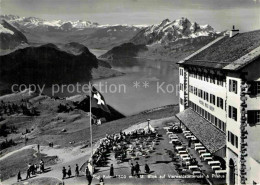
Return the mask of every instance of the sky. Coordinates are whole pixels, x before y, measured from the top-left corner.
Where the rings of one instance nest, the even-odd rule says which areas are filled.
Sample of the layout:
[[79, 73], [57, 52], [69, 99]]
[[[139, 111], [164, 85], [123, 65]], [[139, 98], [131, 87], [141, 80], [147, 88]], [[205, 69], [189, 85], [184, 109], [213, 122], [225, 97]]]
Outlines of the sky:
[[146, 25], [157, 24], [167, 18], [171, 20], [178, 19], [182, 17], [186, 17], [193, 22], [196, 22], [200, 24], [209, 24], [218, 31], [229, 30], [234, 25], [242, 31], [247, 31], [260, 29], [260, 0], [0, 0], [0, 14], [11, 14], [26, 17], [30, 16], [37, 17], [49, 20], [55, 19], [68, 20], [86, 20], [99, 23], [100, 24], [118, 24], [141, 25]]

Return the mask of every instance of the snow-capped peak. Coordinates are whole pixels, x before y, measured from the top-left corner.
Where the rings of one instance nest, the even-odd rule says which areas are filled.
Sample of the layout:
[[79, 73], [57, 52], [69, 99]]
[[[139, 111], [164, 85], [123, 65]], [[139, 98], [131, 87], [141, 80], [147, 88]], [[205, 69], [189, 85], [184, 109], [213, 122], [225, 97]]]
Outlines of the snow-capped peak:
[[34, 28], [45, 29], [49, 27], [52, 27], [56, 29], [62, 29], [62, 26], [65, 24], [70, 24], [73, 26], [70, 28], [80, 28], [97, 27], [98, 25], [97, 23], [93, 23], [89, 21], [85, 21], [81, 20], [73, 21], [53, 20], [45, 20], [40, 18], [32, 17], [22, 17], [11, 15], [0, 15], [0, 19], [2, 19], [6, 20], [11, 23], [17, 24], [22, 27], [25, 28]]
[[146, 28], [141, 32], [136, 35], [131, 41], [134, 43], [139, 44], [145, 44], [162, 43], [166, 43], [173, 42], [179, 39], [196, 38], [196, 37], [213, 35], [216, 34], [216, 33], [212, 27], [208, 25], [199, 25], [198, 23], [194, 22], [190, 22], [190, 20], [186, 18], [182, 17], [182, 18], [171, 21], [168, 19], [163, 20], [160, 24], [150, 26]]

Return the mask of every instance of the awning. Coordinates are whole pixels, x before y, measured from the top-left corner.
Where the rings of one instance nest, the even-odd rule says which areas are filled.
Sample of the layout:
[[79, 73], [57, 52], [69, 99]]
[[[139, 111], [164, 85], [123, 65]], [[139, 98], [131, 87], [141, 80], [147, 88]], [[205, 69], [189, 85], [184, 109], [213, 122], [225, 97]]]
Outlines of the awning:
[[177, 114], [176, 115], [177, 118], [189, 129], [204, 146], [208, 149], [210, 153], [214, 153], [223, 148], [226, 144], [226, 137], [224, 133], [217, 128], [211, 123], [199, 115], [190, 108], [189, 108]]

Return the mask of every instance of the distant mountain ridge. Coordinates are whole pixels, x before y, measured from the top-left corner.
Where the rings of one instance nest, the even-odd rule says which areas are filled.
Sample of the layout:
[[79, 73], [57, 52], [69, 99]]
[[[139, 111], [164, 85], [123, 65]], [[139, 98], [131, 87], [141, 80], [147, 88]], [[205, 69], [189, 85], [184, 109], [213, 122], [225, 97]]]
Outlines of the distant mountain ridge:
[[93, 23], [89, 21], [80, 20], [74, 21], [52, 20], [50, 20], [50, 21], [39, 18], [33, 17], [21, 17], [14, 15], [0, 15], [0, 19], [4, 19], [4, 20], [8, 21], [18, 27], [24, 29], [36, 29], [44, 31], [70, 31], [73, 29], [81, 29], [93, 27], [96, 27], [100, 24], [93, 22], [95, 23]]
[[160, 24], [156, 25], [152, 25], [140, 31], [137, 35], [133, 37], [130, 41], [131, 42], [135, 44], [144, 44], [149, 45], [154, 43], [167, 44], [170, 42], [173, 42], [182, 39], [196, 38], [202, 36], [213, 36], [217, 34], [215, 30], [209, 25], [199, 25], [199, 24], [195, 22], [191, 22], [186, 18], [183, 18], [172, 21], [168, 19], [163, 20]]
[[141, 30], [144, 26], [127, 25], [123, 24], [123, 25], [118, 24], [114, 25], [102, 25], [88, 21], [82, 20], [73, 21], [53, 20], [46, 20], [34, 17], [21, 17], [13, 15], [0, 15], [0, 19], [4, 20], [15, 26], [17, 28], [25, 35], [29, 43], [43, 44], [50, 43], [56, 43], [54, 44], [62, 43], [75, 42], [83, 44], [89, 48], [104, 49], [110, 49], [113, 47], [121, 44], [128, 41]]
[[[31, 46], [25, 48], [19, 49], [13, 52], [6, 55], [0, 56], [0, 78], [2, 82], [13, 83], [36, 83], [38, 84], [67, 83], [65, 84], [72, 83], [83, 81], [85, 82], [92, 79], [92, 70], [96, 69], [95, 72], [95, 76], [99, 75], [102, 76], [111, 73], [111, 75], [118, 75], [112, 70], [110, 65], [103, 61], [99, 61], [88, 49], [88, 48], [84, 46], [77, 43], [69, 43], [63, 46], [57, 46], [53, 44], [47, 44], [35, 47]], [[99, 74], [103, 72], [107, 74]], [[101, 68], [101, 70], [97, 69]]]
[[24, 44], [28, 43], [27, 39], [24, 35], [23, 33], [22, 33], [13, 26], [4, 20], [0, 20], [0, 49], [4, 49], [4, 50], [8, 49], [12, 49], [23, 44]]

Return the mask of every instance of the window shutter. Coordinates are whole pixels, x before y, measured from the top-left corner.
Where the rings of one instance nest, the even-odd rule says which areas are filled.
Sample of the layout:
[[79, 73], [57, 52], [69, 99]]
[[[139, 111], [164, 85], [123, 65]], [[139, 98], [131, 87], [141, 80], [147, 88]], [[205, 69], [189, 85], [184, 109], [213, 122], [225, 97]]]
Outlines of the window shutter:
[[229, 108], [228, 112], [229, 110], [229, 118], [233, 118], [231, 116], [231, 106], [227, 107]]
[[232, 82], [229, 78], [229, 92], [231, 92], [231, 87], [232, 83], [230, 82]]

